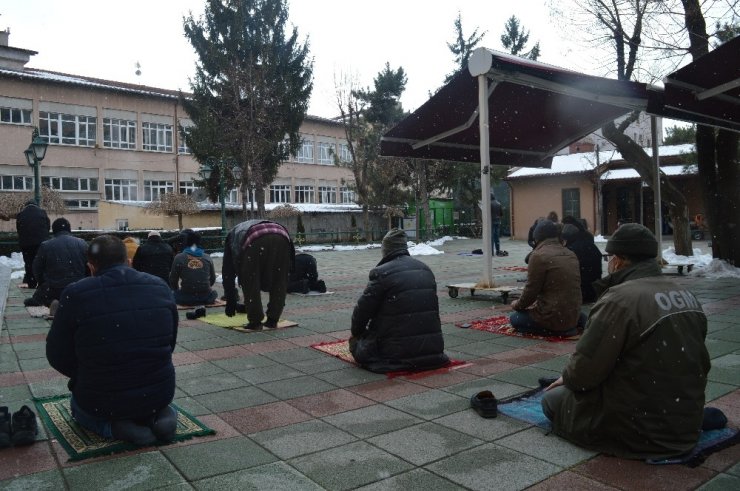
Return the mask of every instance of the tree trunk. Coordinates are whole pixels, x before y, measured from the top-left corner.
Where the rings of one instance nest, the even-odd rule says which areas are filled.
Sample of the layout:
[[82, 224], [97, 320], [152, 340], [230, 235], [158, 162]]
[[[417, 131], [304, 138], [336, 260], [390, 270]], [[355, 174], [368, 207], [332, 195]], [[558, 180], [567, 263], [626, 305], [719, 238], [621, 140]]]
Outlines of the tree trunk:
[[[662, 173], [660, 177], [661, 195], [661, 201], [668, 203], [674, 230], [673, 235], [675, 254], [687, 256], [693, 255], [691, 240], [689, 229], [688, 206], [685, 198]], [[653, 159], [638, 145], [630, 138], [620, 131], [619, 131], [612, 121], [602, 128], [604, 136], [612, 142], [625, 160], [630, 163], [644, 181], [652, 186], [655, 167]]]
[[178, 220], [178, 224], [179, 230], [183, 230], [183, 215], [182, 213], [178, 213], [177, 216]]
[[734, 266], [740, 265], [740, 217], [740, 163], [738, 159], [738, 145], [740, 138], [738, 133], [725, 130], [718, 130], [716, 136], [715, 144], [717, 165], [717, 192], [720, 202], [717, 225], [720, 231], [719, 258], [724, 259]]
[[363, 211], [363, 218], [365, 233], [365, 237], [367, 242], [372, 242], [372, 232], [370, 228], [369, 207], [364, 203], [362, 207]]

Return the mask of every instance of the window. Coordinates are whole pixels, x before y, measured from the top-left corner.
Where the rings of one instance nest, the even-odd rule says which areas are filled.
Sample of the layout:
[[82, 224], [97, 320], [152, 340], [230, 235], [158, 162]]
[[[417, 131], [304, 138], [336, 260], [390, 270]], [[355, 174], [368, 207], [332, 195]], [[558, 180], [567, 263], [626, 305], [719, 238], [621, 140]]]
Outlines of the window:
[[340, 189], [341, 199], [341, 203], [345, 204], [354, 203], [355, 201], [355, 192], [348, 187], [341, 187]]
[[319, 186], [318, 191], [319, 203], [337, 203], [337, 193], [336, 195], [337, 188], [328, 186]]
[[136, 201], [138, 196], [137, 192], [138, 188], [136, 180], [126, 179], [105, 179], [105, 197], [107, 200], [126, 201]]
[[107, 118], [103, 118], [103, 146], [107, 148], [132, 149], [136, 149], [136, 121], [129, 121], [121, 119]]
[[314, 163], [313, 150], [313, 142], [309, 141], [303, 140], [300, 146], [296, 155], [296, 161], [304, 163]]
[[183, 155], [188, 155], [192, 154], [192, 151], [188, 145], [184, 137], [181, 137], [178, 142], [178, 154]]
[[98, 200], [93, 200], [81, 199], [79, 200], [64, 200], [65, 206], [69, 209], [98, 209]]
[[42, 185], [58, 191], [98, 191], [97, 178], [58, 177], [48, 176], [42, 176], [41, 181]]
[[225, 203], [238, 203], [238, 189], [234, 189], [228, 190], [228, 191], [225, 195]]
[[25, 176], [3, 176], [0, 180], [0, 189], [4, 190], [23, 191], [34, 190], [33, 177]]
[[290, 197], [291, 185], [270, 185], [270, 203], [290, 203]]
[[314, 186], [295, 186], [295, 203], [314, 203]]
[[333, 145], [330, 143], [322, 142], [317, 143], [318, 153], [318, 163], [323, 165], [329, 164], [329, 165], [333, 164]]
[[128, 219], [116, 219], [116, 225], [118, 230], [121, 231], [125, 231], [129, 230]]
[[339, 161], [342, 162], [351, 162], [351, 156], [350, 149], [348, 144], [340, 144], [339, 147]]
[[189, 195], [193, 194], [198, 188], [193, 180], [188, 181], [179, 181], [179, 193]]
[[169, 192], [171, 193], [174, 192], [174, 183], [171, 181], [163, 181], [144, 180], [144, 201], [155, 201], [159, 199], [160, 195]]
[[562, 189], [562, 196], [563, 216], [567, 216], [569, 215], [575, 218], [580, 218], [580, 191], [577, 187], [572, 189]]
[[4, 123], [17, 124], [31, 124], [31, 111], [27, 109], [14, 108], [4, 107], [0, 107], [0, 122]]
[[173, 148], [173, 132], [172, 125], [145, 122], [142, 123], [143, 135], [142, 142], [144, 150], [162, 152], [172, 152]]
[[41, 111], [40, 114], [40, 136], [45, 139], [50, 143], [67, 145], [86, 146], [93, 147], [96, 142], [96, 117], [79, 115], [73, 115]]

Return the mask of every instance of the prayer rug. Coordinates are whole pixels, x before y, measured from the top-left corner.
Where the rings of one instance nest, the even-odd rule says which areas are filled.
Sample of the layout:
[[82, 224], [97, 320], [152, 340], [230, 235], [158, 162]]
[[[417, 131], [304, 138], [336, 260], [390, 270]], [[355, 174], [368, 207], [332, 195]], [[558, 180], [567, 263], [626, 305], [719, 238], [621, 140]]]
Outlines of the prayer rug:
[[[698, 466], [711, 454], [734, 445], [740, 442], [740, 429], [726, 427], [721, 429], [704, 431], [700, 433], [699, 441], [693, 450], [681, 456], [667, 459], [645, 459], [646, 464], [657, 465], [682, 464], [692, 467]], [[542, 412], [541, 401], [545, 392], [543, 388], [537, 388], [516, 396], [500, 400], [498, 404], [498, 412], [515, 419], [529, 423], [549, 431], [551, 430], [551, 423]]]
[[33, 317], [38, 318], [51, 319], [49, 307], [45, 306], [27, 306], [26, 308], [29, 314]]
[[499, 266], [501, 267], [497, 267], [494, 269], [502, 270], [518, 272], [527, 272], [528, 268], [525, 266]]
[[572, 336], [549, 336], [517, 332], [511, 325], [508, 316], [497, 316], [492, 318], [454, 324], [460, 328], [466, 328], [510, 336], [546, 340], [551, 342], [574, 341], [580, 339], [580, 334]]
[[[215, 314], [208, 314], [204, 317], [201, 317], [197, 320], [213, 325], [242, 332], [258, 332], [245, 329], [244, 327], [248, 322], [246, 314], [238, 313], [232, 317], [228, 317], [225, 313], [219, 313]], [[298, 325], [298, 323], [290, 320], [282, 319], [278, 322], [277, 329], [293, 327]], [[263, 331], [270, 331], [273, 329], [263, 329]], [[262, 320], [266, 322], [266, 318]]]
[[[359, 366], [350, 352], [348, 340], [339, 340], [312, 344], [311, 348], [318, 350], [352, 364], [356, 366]], [[460, 360], [450, 360], [448, 364], [437, 369], [421, 371], [397, 371], [385, 373], [389, 379], [401, 376], [412, 378], [422, 378], [426, 376], [448, 372], [450, 370], [472, 365], [471, 363]]]
[[177, 305], [177, 310], [190, 310], [201, 307], [211, 308], [218, 307], [222, 307], [226, 305], [226, 301], [219, 299], [217, 299], [214, 303], [205, 305], [201, 304], [197, 305]]
[[[39, 415], [46, 427], [59, 442], [68, 454], [71, 461], [76, 461], [94, 457], [122, 452], [138, 448], [135, 445], [118, 440], [107, 440], [94, 433], [82, 428], [72, 417], [70, 407], [70, 395], [65, 395], [35, 400], [34, 402]], [[210, 429], [198, 420], [172, 403], [171, 407], [177, 411], [178, 417], [175, 441], [187, 440], [193, 437], [214, 434], [214, 430]]]

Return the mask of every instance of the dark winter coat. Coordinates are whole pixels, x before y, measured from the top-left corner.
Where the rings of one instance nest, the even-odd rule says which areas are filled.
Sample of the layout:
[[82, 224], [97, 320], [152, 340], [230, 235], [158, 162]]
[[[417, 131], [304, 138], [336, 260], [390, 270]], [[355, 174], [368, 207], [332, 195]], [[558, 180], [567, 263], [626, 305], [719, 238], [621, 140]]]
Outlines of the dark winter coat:
[[84, 278], [87, 274], [87, 243], [83, 240], [73, 236], [70, 232], [60, 231], [55, 234], [54, 238], [44, 241], [39, 248], [33, 263], [33, 273], [39, 285], [44, 284], [52, 288], [62, 288], [73, 282]]
[[352, 314], [351, 331], [354, 338], [366, 339], [376, 343], [376, 357], [361, 363], [366, 369], [376, 372], [384, 372], [402, 370], [422, 370], [436, 368], [444, 365], [449, 361], [444, 352], [444, 342], [440, 323], [436, 281], [432, 272], [426, 264], [409, 256], [406, 250], [388, 254], [369, 274], [369, 281]]
[[48, 239], [50, 227], [50, 221], [45, 210], [35, 204], [28, 203], [16, 216], [16, 228], [18, 235], [19, 245], [21, 248], [40, 245], [43, 242]]
[[619, 271], [597, 282], [600, 290], [606, 289], [591, 311], [585, 330], [563, 374], [564, 384], [569, 390], [552, 423], [556, 433], [585, 447], [626, 458], [661, 458], [679, 455], [693, 448], [699, 437], [710, 361], [705, 342], [707, 319], [699, 303], [692, 293], [662, 276], [660, 267], [653, 261], [644, 261]]
[[178, 314], [172, 292], [167, 285], [151, 275], [143, 274], [123, 264], [105, 269], [93, 277], [86, 278], [68, 287], [64, 290], [47, 339], [46, 354], [51, 366], [70, 378], [69, 387], [82, 409], [94, 416], [111, 420], [147, 417], [172, 402], [175, 388], [175, 372], [171, 357], [177, 338]]
[[557, 238], [550, 238], [539, 242], [529, 257], [527, 282], [517, 303], [517, 310], [524, 310], [528, 309], [534, 321], [543, 328], [553, 331], [566, 331], [576, 327], [582, 303], [581, 296], [579, 267], [578, 260], [575, 254], [563, 246]]
[[581, 285], [580, 285], [583, 303], [591, 303], [595, 302], [597, 298], [593, 283], [602, 277], [604, 263], [601, 252], [593, 242], [593, 239], [590, 243], [587, 238], [578, 238], [577, 240], [567, 243], [566, 247], [574, 253], [578, 259]]
[[491, 222], [494, 224], [500, 224], [503, 216], [503, 208], [500, 202], [496, 199], [492, 199], [490, 204], [491, 212]]
[[148, 273], [161, 278], [168, 283], [172, 264], [174, 258], [172, 247], [158, 236], [152, 236], [143, 244], [138, 248], [133, 258], [132, 266], [137, 270]]
[[216, 277], [214, 266], [211, 257], [198, 247], [190, 247], [175, 256], [169, 276], [169, 285], [174, 290], [181, 290], [183, 294], [197, 296], [207, 297], [211, 291], [211, 286], [215, 283]]

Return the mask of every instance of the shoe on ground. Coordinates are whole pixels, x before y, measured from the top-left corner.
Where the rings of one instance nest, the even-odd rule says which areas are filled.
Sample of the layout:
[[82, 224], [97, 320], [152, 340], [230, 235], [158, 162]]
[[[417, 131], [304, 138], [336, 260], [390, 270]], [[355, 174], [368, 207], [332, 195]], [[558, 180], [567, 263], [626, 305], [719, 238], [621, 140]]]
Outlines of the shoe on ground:
[[727, 424], [728, 420], [725, 414], [720, 409], [712, 407], [705, 407], [703, 410], [703, 420], [701, 429], [704, 431], [715, 430], [724, 428]]
[[262, 324], [258, 322], [254, 323], [253, 322], [249, 322], [244, 328], [249, 331], [259, 331], [263, 330], [263, 326]]
[[197, 308], [194, 312], [196, 318], [205, 317], [206, 315], [206, 308], [204, 307], [200, 307], [202, 308]]
[[194, 320], [198, 318], [195, 311], [189, 311], [185, 313], [187, 320]]
[[276, 329], [278, 324], [278, 320], [277, 320], [269, 318], [264, 322], [264, 327], [268, 329]]
[[0, 409], [0, 448], [10, 447], [11, 443], [11, 416], [8, 407], [2, 406]]
[[501, 251], [497, 251], [496, 253], [496, 257], [497, 256], [501, 257], [506, 255], [505, 253]]
[[311, 285], [311, 289], [320, 293], [326, 293], [327, 289], [324, 281], [322, 280], [318, 280]]
[[12, 435], [11, 439], [14, 445], [17, 446], [29, 445], [35, 442], [38, 431], [38, 427], [35, 413], [27, 406], [23, 405], [19, 411], [12, 414]]
[[37, 300], [32, 297], [31, 297], [24, 299], [24, 306], [42, 306], [43, 304]]
[[485, 390], [476, 394], [471, 397], [471, 406], [482, 418], [496, 418], [497, 414], [497, 400], [490, 390]]

